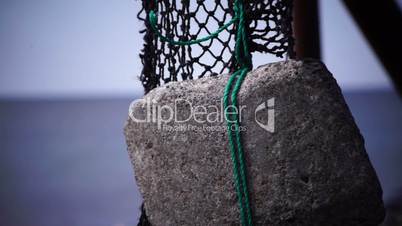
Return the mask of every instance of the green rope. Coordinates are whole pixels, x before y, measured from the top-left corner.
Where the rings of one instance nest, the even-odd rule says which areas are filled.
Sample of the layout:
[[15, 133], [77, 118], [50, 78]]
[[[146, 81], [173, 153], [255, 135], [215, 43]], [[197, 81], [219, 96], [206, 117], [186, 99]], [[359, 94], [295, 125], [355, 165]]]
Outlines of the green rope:
[[[247, 184], [247, 173], [246, 169], [244, 153], [242, 143], [241, 141], [240, 126], [238, 115], [235, 115], [235, 119], [234, 123], [235, 127], [235, 136], [237, 144], [237, 150], [239, 158], [240, 168], [240, 173], [242, 181], [242, 186], [245, 206], [247, 213], [247, 215], [248, 225], [252, 226], [252, 214], [250, 206], [249, 196]], [[247, 69], [243, 69], [240, 74], [238, 79], [237, 80], [231, 96], [232, 105], [237, 107], [237, 94], [239, 91], [242, 83], [248, 71]]]
[[[230, 89], [233, 85], [234, 78], [238, 78], [232, 91], [231, 98], [232, 106], [238, 107], [237, 96], [239, 91], [248, 71], [252, 69], [252, 59], [248, 47], [245, 18], [245, 12], [242, 0], [236, 0], [234, 4], [234, 9], [236, 17], [238, 17], [237, 26], [237, 30], [235, 50], [235, 56], [237, 61], [240, 65], [239, 73], [234, 73], [225, 88], [224, 97], [226, 100], [230, 93]], [[240, 170], [242, 189], [241, 194], [238, 194], [238, 199], [241, 199], [244, 204], [242, 208], [246, 210], [247, 224], [242, 222], [242, 225], [246, 225], [253, 226], [252, 217], [252, 212], [251, 212], [249, 195], [247, 183], [247, 175], [243, 148], [241, 140], [239, 117], [238, 114], [234, 114], [234, 123], [230, 119], [226, 118], [228, 126], [229, 141], [231, 150], [232, 153], [236, 151], [234, 143], [236, 143], [237, 149], [237, 155], [240, 165]], [[225, 115], [228, 115], [228, 103], [224, 101]], [[234, 124], [234, 131], [232, 131], [232, 125]], [[233, 164], [236, 165], [237, 161], [233, 161]]]
[[[236, 36], [235, 53], [235, 58], [239, 65], [238, 70], [231, 75], [225, 88], [223, 97], [224, 107], [224, 112], [226, 121], [229, 140], [229, 144], [233, 166], [233, 172], [235, 184], [235, 189], [237, 194], [240, 213], [240, 218], [242, 226], [253, 226], [252, 214], [247, 183], [247, 176], [244, 152], [241, 140], [240, 125], [238, 113], [238, 110], [234, 112], [229, 112], [229, 108], [237, 108], [238, 103], [237, 96], [239, 91], [248, 71], [250, 71], [252, 67], [252, 59], [248, 47], [245, 18], [245, 12], [243, 2], [242, 0], [235, 0], [234, 7], [235, 16], [227, 23], [214, 32], [207, 36], [202, 38], [188, 41], [176, 41], [163, 36], [157, 27], [157, 17], [155, 11], [150, 11], [149, 16], [149, 20], [152, 28], [159, 38], [164, 41], [174, 45], [190, 45], [200, 43], [215, 38], [224, 30], [236, 23], [237, 32]], [[231, 105], [229, 102], [229, 95], [230, 97]], [[234, 87], [233, 84], [236, 79]]]
[[[241, 69], [232, 74], [225, 88], [223, 100], [224, 104], [225, 118], [227, 122], [227, 128], [229, 140], [229, 145], [231, 152], [231, 157], [233, 164], [233, 170], [234, 174], [235, 186], [238, 198], [240, 214], [242, 225], [247, 225], [252, 226], [252, 215], [250, 206], [249, 202], [249, 198], [247, 186], [245, 161], [244, 156], [241, 140], [238, 115], [234, 112], [230, 112], [229, 109], [237, 106], [237, 94], [242, 82], [247, 74], [247, 69]], [[229, 104], [229, 98], [231, 89], [235, 80], [237, 79], [235, 86], [232, 92], [231, 99], [232, 105]], [[231, 116], [235, 116], [234, 120]]]
[[229, 77], [228, 83], [225, 89], [223, 98], [225, 118], [227, 122], [227, 128], [229, 141], [229, 145], [231, 152], [231, 158], [233, 165], [233, 172], [235, 184], [235, 187], [238, 199], [238, 203], [240, 211], [240, 217], [242, 225], [246, 225], [246, 211], [243, 206], [243, 184], [239, 175], [239, 168], [238, 157], [236, 153], [236, 141], [233, 135], [231, 115], [229, 111], [229, 96], [231, 87], [234, 81], [238, 75], [242, 71], [238, 70], [239, 71], [234, 72], [230, 78]]

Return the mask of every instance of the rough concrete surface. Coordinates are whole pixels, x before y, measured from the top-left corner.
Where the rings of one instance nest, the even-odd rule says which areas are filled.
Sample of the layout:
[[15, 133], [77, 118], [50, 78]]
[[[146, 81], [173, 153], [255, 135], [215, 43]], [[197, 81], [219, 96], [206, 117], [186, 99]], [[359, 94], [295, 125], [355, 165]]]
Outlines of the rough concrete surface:
[[[246, 157], [254, 225], [297, 225], [320, 226], [379, 225], [384, 217], [381, 187], [364, 147], [364, 141], [342, 96], [341, 91], [335, 80], [322, 63], [314, 60], [298, 61], [289, 60], [263, 66], [249, 73], [242, 86], [239, 96], [239, 104], [245, 106], [241, 112], [242, 138]], [[126, 139], [131, 160], [134, 167], [136, 180], [144, 199], [145, 208], [152, 226], [181, 225], [239, 225], [239, 213], [233, 181], [232, 166], [224, 120], [208, 123], [200, 123], [196, 121], [207, 119], [206, 115], [200, 114], [184, 123], [171, 121], [166, 123], [148, 122], [136, 122], [129, 118], [125, 129]], [[174, 82], [153, 90], [131, 106], [132, 114], [138, 119], [145, 119], [147, 115], [147, 100], [154, 100], [155, 109], [159, 109], [163, 119], [168, 119], [171, 114], [166, 106], [174, 107], [176, 101], [178, 119], [186, 119], [190, 114], [189, 104], [206, 107], [208, 113], [221, 106], [221, 98], [229, 76], [221, 75], [192, 81]], [[275, 132], [266, 131], [261, 125], [268, 124], [268, 110], [274, 110]], [[271, 98], [275, 98], [273, 106], [255, 113], [256, 108]], [[151, 118], [158, 114], [149, 114]]]

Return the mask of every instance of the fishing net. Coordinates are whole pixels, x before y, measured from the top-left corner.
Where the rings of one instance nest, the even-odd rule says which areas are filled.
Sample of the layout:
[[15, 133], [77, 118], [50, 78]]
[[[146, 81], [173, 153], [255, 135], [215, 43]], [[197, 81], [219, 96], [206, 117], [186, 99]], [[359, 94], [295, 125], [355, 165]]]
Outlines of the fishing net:
[[[213, 39], [192, 45], [174, 45], [158, 37], [151, 25], [149, 18], [149, 11], [158, 11], [157, 24], [157, 30], [164, 36], [172, 40], [183, 41], [195, 40], [210, 35], [230, 21], [234, 15], [233, 6], [234, 0], [158, 0], [143, 0], [141, 9], [137, 16], [145, 25], [145, 29], [140, 31], [144, 36], [144, 45], [140, 55], [143, 66], [140, 78], [146, 94], [154, 88], [172, 81], [177, 81], [198, 78], [220, 74], [234, 72], [238, 67], [239, 62], [236, 62], [235, 53], [236, 25], [234, 24], [226, 28]], [[292, 0], [249, 0], [245, 5], [246, 30], [247, 34], [249, 49], [251, 53], [258, 52], [272, 54], [278, 57], [288, 56], [294, 58], [291, 20]]]
[[[187, 0], [143, 0], [141, 10], [137, 17], [144, 22], [146, 28], [140, 32], [144, 34], [144, 46], [140, 55], [143, 66], [140, 78], [146, 93], [158, 86], [174, 81], [192, 79], [196, 76], [200, 78], [206, 76], [212, 76], [226, 72], [232, 74], [225, 88], [223, 99], [227, 124], [231, 154], [233, 163], [235, 184], [239, 204], [241, 225], [252, 225], [252, 213], [247, 182], [247, 174], [241, 139], [239, 117], [228, 110], [230, 106], [237, 106], [237, 95], [246, 75], [252, 68], [252, 54], [256, 52], [272, 54], [278, 57], [282, 57], [287, 54], [290, 58], [294, 58], [291, 21], [292, 5], [292, 0], [253, 0], [245, 2], [241, 0], [210, 1], [202, 0], [193, 1]], [[144, 208], [142, 208], [142, 216], [138, 225], [149, 225]], [[235, 125], [235, 130], [228, 129]]]

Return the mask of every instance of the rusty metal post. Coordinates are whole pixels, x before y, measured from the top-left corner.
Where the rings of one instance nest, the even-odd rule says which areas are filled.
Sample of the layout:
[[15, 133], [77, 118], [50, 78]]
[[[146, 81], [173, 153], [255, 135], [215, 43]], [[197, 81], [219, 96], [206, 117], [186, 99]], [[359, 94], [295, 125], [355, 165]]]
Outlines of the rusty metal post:
[[320, 37], [319, 30], [319, 21], [318, 0], [294, 0], [294, 9], [293, 16], [294, 20], [293, 25], [294, 29], [295, 45], [296, 55], [297, 59], [310, 58], [321, 59]]

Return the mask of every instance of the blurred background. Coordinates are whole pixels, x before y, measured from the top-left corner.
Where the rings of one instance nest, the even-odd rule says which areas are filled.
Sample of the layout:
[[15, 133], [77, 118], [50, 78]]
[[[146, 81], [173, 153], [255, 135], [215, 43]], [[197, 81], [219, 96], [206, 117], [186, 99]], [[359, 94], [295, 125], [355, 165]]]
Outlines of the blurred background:
[[[143, 41], [138, 31], [145, 27], [136, 17], [141, 5], [141, 1], [129, 0], [0, 0], [0, 225], [11, 226], [60, 226], [64, 225], [85, 226], [116, 226], [135, 225], [138, 221], [141, 198], [135, 183], [134, 175], [127, 153], [122, 128], [128, 115], [128, 107], [131, 101], [141, 96], [143, 89], [137, 77], [143, 68], [138, 57]], [[320, 1], [319, 8], [322, 59], [334, 75], [342, 89], [348, 104], [365, 139], [367, 151], [382, 184], [385, 202], [391, 205], [402, 193], [402, 102], [388, 74], [343, 4], [338, 0]], [[255, 66], [280, 60], [270, 56], [254, 57]], [[402, 0], [397, 3], [402, 7]]]

